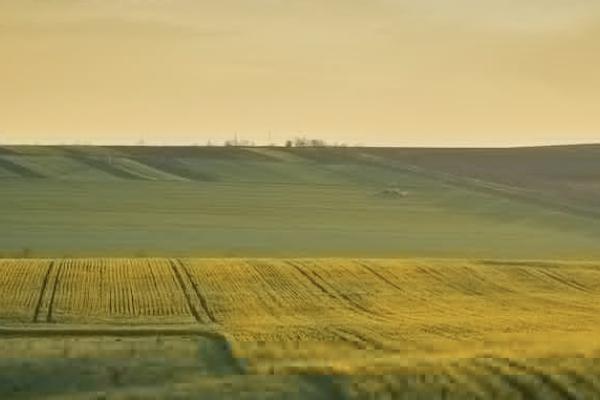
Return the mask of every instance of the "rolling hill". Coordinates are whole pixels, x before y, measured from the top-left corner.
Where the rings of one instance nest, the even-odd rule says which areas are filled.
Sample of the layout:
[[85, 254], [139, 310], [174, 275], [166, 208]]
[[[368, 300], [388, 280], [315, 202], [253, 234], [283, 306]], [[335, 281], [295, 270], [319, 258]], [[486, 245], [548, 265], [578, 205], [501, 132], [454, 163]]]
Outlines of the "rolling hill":
[[6, 256], [32, 255], [47, 256], [167, 255], [188, 256], [373, 256], [389, 257], [426, 256], [430, 257], [592, 259], [600, 257], [600, 201], [600, 145], [535, 148], [485, 149], [320, 148], [230, 147], [0, 146], [0, 253]]

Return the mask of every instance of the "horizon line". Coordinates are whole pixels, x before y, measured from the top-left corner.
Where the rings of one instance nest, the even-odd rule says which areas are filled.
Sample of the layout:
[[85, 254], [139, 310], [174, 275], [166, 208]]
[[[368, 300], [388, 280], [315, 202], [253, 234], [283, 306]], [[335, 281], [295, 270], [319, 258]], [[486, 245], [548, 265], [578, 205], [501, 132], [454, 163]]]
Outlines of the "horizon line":
[[69, 144], [53, 143], [0, 143], [0, 147], [104, 147], [173, 148], [281, 148], [336, 148], [340, 149], [344, 148], [355, 149], [365, 148], [380, 149], [457, 149], [516, 149], [539, 148], [574, 147], [600, 146], [600, 141], [598, 142], [578, 142], [564, 143], [542, 144], [499, 145], [486, 146], [486, 145], [380, 145], [356, 144], [352, 145], [346, 144], [328, 144], [320, 146], [287, 146], [284, 144], [240, 144], [236, 145], [216, 144], [153, 144], [149, 143], [139, 144], [121, 144], [117, 143], [107, 144], [92, 144], [88, 143], [82, 144], [73, 143]]

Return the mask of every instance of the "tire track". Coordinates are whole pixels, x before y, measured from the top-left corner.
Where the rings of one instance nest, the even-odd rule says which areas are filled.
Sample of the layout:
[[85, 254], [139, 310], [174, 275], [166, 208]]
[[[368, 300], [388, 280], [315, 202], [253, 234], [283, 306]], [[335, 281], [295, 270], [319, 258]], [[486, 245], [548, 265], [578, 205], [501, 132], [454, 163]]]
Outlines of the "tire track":
[[51, 297], [49, 303], [47, 316], [46, 321], [47, 323], [51, 323], [53, 322], [52, 317], [53, 319], [54, 304], [57, 291], [60, 280], [61, 275], [64, 267], [64, 263], [61, 262], [59, 265], [54, 282]]
[[246, 264], [253, 269], [257, 276], [269, 289], [264, 291], [260, 294], [264, 294], [270, 300], [266, 303], [271, 303], [281, 310], [286, 310], [288, 305], [282, 301], [282, 297], [275, 294], [279, 294], [284, 293], [285, 289], [279, 288], [273, 283], [262, 270], [269, 267], [264, 264], [257, 264], [254, 262], [248, 261]]
[[334, 327], [329, 329], [333, 334], [344, 342], [348, 343], [361, 350], [376, 350], [394, 352], [398, 351], [395, 348], [388, 346], [372, 337], [360, 333], [355, 330], [346, 328]]
[[[357, 261], [357, 264], [375, 276], [387, 285], [397, 290], [412, 301], [417, 300], [432, 307], [444, 312], [448, 312], [454, 314], [458, 314], [457, 308], [448, 306], [442, 302], [435, 302], [435, 296], [426, 297], [416, 291], [410, 292], [395, 282], [364, 262]], [[409, 318], [408, 314], [403, 317]], [[411, 319], [419, 320], [419, 318], [413, 318]], [[392, 272], [391, 276], [395, 277]], [[459, 313], [464, 313], [464, 310]]]
[[214, 315], [211, 311], [208, 305], [208, 302], [205, 296], [202, 294], [187, 267], [181, 260], [176, 260], [176, 262], [181, 268], [184, 272], [194, 291], [199, 301], [204, 312], [208, 318], [212, 323], [216, 323], [217, 321]]
[[347, 329], [337, 328], [330, 328], [329, 330], [338, 338], [344, 342], [349, 344], [358, 349], [363, 350], [371, 349], [370, 342], [366, 337], [355, 332], [351, 331]]
[[[356, 308], [371, 315], [376, 315], [383, 319], [387, 318], [390, 315], [386, 316], [382, 309], [377, 310], [369, 307], [369, 303], [365, 301], [365, 305], [362, 301], [357, 301], [351, 297], [347, 294], [337, 289], [334, 285], [329, 283], [326, 279], [322, 278], [318, 272], [314, 271], [312, 272], [320, 279], [325, 282], [340, 296]], [[352, 276], [357, 279], [361, 279], [356, 276], [356, 268], [350, 268], [348, 265], [342, 264], [340, 266], [347, 274]], [[358, 296], [363, 296], [359, 294]]]
[[[356, 313], [365, 315], [370, 319], [379, 319], [385, 321], [389, 320], [376, 311], [370, 310], [354, 300], [346, 294], [341, 292], [327, 283], [325, 279], [315, 271], [311, 271], [312, 275], [310, 274], [297, 264], [291, 261], [286, 262], [307, 279], [324, 294], [330, 298], [336, 300], [336, 302], [342, 301], [347, 307]], [[333, 292], [326, 287], [325, 286], [326, 284], [332, 288]]]
[[291, 261], [287, 261], [287, 263], [291, 266], [308, 280], [316, 287], [325, 295], [330, 298], [336, 300], [338, 300], [338, 298], [328, 290], [309, 274], [304, 270], [293, 262]]
[[[478, 282], [483, 286], [487, 286], [490, 289], [495, 289], [498, 293], [502, 293], [511, 294], [516, 292], [511, 287], [500, 284], [496, 281], [494, 277], [490, 275], [488, 276], [485, 272], [483, 273], [477, 269], [468, 264], [463, 265], [469, 272], [470, 277]], [[494, 270], [498, 271], [499, 269]]]
[[391, 287], [394, 288], [403, 293], [406, 293], [406, 290], [392, 281], [387, 277], [377, 271], [373, 268], [367, 264], [363, 262], [357, 262], [357, 264], [375, 276], [380, 280]]
[[372, 319], [373, 315], [382, 316], [379, 312], [369, 309], [362, 304], [352, 299], [349, 295], [338, 290], [333, 286], [327, 282], [327, 280], [322, 277], [318, 272], [312, 271], [313, 275], [317, 277], [318, 279], [331, 287], [337, 296], [341, 297], [348, 304], [353, 308], [362, 312], [369, 315]]
[[416, 268], [417, 271], [425, 275], [430, 277], [435, 280], [446, 288], [451, 289], [461, 294], [470, 295], [481, 295], [481, 292], [467, 286], [451, 281], [449, 277], [439, 270], [432, 266], [426, 265], [417, 265]]
[[187, 291], [182, 277], [180, 273], [177, 268], [176, 264], [171, 260], [169, 260], [173, 274], [175, 278], [178, 283], [187, 303], [189, 311], [197, 322], [201, 323], [205, 322], [201, 318], [198, 312], [194, 306], [191, 300]]
[[42, 306], [43, 300], [45, 296], [46, 290], [50, 276], [54, 267], [54, 262], [50, 262], [47, 271], [43, 280], [42, 285], [37, 303], [35, 308], [33, 317], [32, 322], [37, 324], [38, 320], [40, 311]]
[[538, 272], [554, 281], [571, 288], [585, 293], [589, 293], [589, 289], [583, 285], [577, 282], [569, 281], [563, 277], [559, 276], [558, 274], [547, 271], [542, 269], [538, 269]]

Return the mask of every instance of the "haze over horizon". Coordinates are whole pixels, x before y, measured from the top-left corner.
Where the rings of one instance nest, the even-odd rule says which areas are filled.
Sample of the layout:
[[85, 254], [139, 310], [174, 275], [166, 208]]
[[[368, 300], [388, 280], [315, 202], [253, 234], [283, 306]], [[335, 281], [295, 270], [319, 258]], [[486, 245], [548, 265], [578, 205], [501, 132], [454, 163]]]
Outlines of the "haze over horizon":
[[0, 0], [0, 143], [43, 143], [133, 144], [142, 140], [151, 145], [220, 143], [237, 135], [258, 144], [279, 143], [299, 135], [350, 144], [405, 146], [518, 146], [600, 142], [600, 2], [592, 0], [453, 0], [327, 0], [222, 0], [218, 2], [183, 0], [59, 0], [50, 2], [31, 0]]

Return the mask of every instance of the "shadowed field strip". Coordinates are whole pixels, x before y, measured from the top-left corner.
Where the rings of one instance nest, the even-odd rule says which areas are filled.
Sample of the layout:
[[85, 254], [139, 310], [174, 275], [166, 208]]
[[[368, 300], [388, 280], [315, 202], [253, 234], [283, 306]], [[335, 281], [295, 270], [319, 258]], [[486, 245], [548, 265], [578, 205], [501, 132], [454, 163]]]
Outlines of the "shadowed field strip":
[[[549, 366], [556, 359], [475, 358], [441, 363], [435, 366], [423, 363], [418, 366], [395, 373], [356, 375], [349, 378], [347, 398], [369, 398], [375, 394], [384, 398], [470, 399], [490, 399], [494, 398], [511, 399], [557, 400], [590, 399], [598, 398], [599, 394], [597, 385], [600, 380], [599, 369], [600, 363], [599, 359], [562, 359], [558, 367]], [[578, 371], [569, 375], [568, 370]]]
[[222, 340], [225, 340], [224, 336], [215, 330], [207, 329], [192, 325], [170, 326], [140, 326], [134, 327], [108, 326], [104, 325], [98, 326], [75, 326], [70, 325], [56, 325], [52, 326], [42, 325], [25, 325], [18, 327], [0, 327], [0, 337], [28, 338], [43, 337], [154, 337], [191, 337], [196, 336]]

